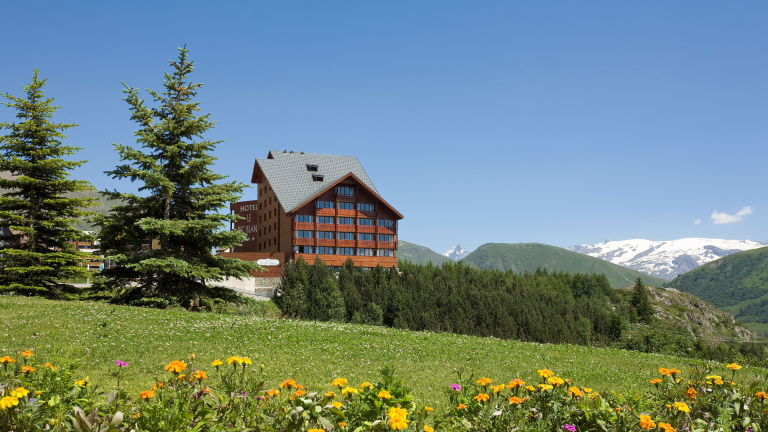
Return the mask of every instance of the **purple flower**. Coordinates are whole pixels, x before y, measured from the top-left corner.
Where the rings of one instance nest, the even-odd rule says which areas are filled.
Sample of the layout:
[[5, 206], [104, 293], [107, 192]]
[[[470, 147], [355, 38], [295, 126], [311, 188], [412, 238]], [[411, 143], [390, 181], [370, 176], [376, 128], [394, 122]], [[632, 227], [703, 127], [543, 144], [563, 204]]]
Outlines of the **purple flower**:
[[122, 368], [128, 366], [128, 364], [122, 361], [118, 360], [116, 360], [115, 363], [118, 367]]
[[568, 424], [566, 424], [562, 427], [566, 430], [570, 432], [576, 432], [576, 428], [574, 425]]
[[461, 386], [457, 384], [453, 383], [451, 384], [450, 385], [450, 389], [459, 392], [457, 391], [461, 391]]

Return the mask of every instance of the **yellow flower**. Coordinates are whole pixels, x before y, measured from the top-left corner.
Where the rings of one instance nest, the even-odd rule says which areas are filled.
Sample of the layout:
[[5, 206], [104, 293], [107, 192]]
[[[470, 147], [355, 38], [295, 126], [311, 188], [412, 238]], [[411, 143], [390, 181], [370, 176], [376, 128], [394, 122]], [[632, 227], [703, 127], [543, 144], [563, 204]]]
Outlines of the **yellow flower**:
[[223, 362], [221, 360], [217, 359], [211, 363], [212, 366], [217, 367], [223, 364]]
[[87, 387], [90, 383], [88, 382], [89, 378], [89, 377], [84, 378], [86, 379], [76, 381], [75, 384], [77, 386], [83, 387]]
[[649, 430], [656, 427], [656, 424], [654, 423], [649, 415], [640, 415], [640, 421], [639, 425], [641, 429], [645, 430]]
[[754, 395], [759, 399], [768, 399], [768, 394], [765, 392], [759, 392]]
[[659, 422], [658, 427], [658, 428], [664, 432], [676, 432], [676, 430], [668, 423]]
[[408, 427], [408, 422], [405, 417], [401, 417], [397, 416], [399, 417], [390, 417], [388, 424], [393, 430], [399, 430], [404, 429]]
[[7, 355], [1, 358], [0, 359], [0, 363], [4, 365], [11, 363], [15, 363], [16, 361]]
[[182, 380], [186, 378], [186, 375], [185, 374], [181, 374], [177, 376], [177, 378], [178, 380]]
[[550, 384], [559, 386], [564, 384], [564, 380], [561, 379], [561, 378], [554, 376], [547, 378], [547, 382]]
[[707, 380], [720, 380], [723, 378], [720, 376], [715, 375], [711, 375], [706, 377]]
[[0, 400], [0, 410], [4, 410], [12, 407], [18, 405], [18, 399], [15, 397], [6, 396], [1, 399]]
[[724, 383], [724, 381], [720, 379], [718, 379], [713, 382], [718, 385], [723, 385]]
[[554, 375], [555, 374], [551, 371], [547, 369], [541, 369], [543, 370], [538, 370], [538, 374], [542, 377], [544, 378], [548, 378]]
[[140, 396], [141, 399], [148, 399], [154, 397], [155, 393], [153, 390], [145, 390], [147, 391], [142, 391], [139, 396]]
[[694, 399], [697, 397], [697, 393], [695, 389], [691, 388], [689, 388], [686, 392], [686, 397], [687, 395], [688, 399]]
[[526, 389], [529, 391], [535, 391], [535, 387], [534, 387], [530, 385], [526, 386]]
[[25, 366], [21, 368], [21, 373], [27, 374], [28, 373], [34, 372], [36, 369], [30, 366]]
[[331, 404], [338, 409], [340, 409], [342, 407], [342, 403], [337, 401], [335, 401]]
[[294, 394], [294, 396], [299, 397], [303, 396], [307, 394], [307, 392], [303, 390], [297, 390]]
[[339, 422], [337, 423], [341, 428], [342, 426], [342, 428], [346, 426], [348, 424], [345, 422]]
[[727, 368], [733, 371], [736, 371], [742, 368], [743, 367], [736, 364], [737, 363], [733, 363], [726, 366]]
[[579, 389], [576, 387], [571, 387], [569, 388], [569, 392], [572, 396], [576, 397], [580, 397], [583, 396], [583, 392]]
[[242, 364], [243, 360], [241, 357], [233, 356], [229, 358], [226, 361], [228, 365], [238, 364], [238, 365]]
[[650, 380], [650, 383], [654, 385], [657, 385], [662, 382], [662, 380], [657, 378], [657, 379]]
[[241, 359], [241, 363], [245, 365], [251, 365], [252, 363], [251, 359], [247, 357], [242, 357]]
[[484, 377], [477, 381], [477, 383], [483, 386], [487, 386], [488, 384], [492, 383], [492, 380], [485, 377]]
[[434, 429], [431, 427], [427, 425], [424, 425], [424, 429], [423, 427], [424, 432], [434, 432]]
[[407, 416], [407, 412], [404, 408], [394, 407], [393, 407], [388, 410], [388, 416], [391, 417], [399, 417], [406, 418]]
[[498, 385], [492, 386], [490, 387], [492, 391], [496, 394], [497, 394], [501, 391], [500, 390], [504, 389], [505, 386], [502, 384], [503, 385]]
[[543, 390], [552, 390], [553, 388], [553, 386], [552, 385], [544, 384], [540, 384], [537, 386]]
[[516, 405], [521, 403], [522, 401], [520, 398], [516, 397], [512, 397], [508, 399], [511, 404], [516, 404]]
[[327, 432], [323, 429], [309, 429], [308, 432]]
[[23, 388], [24, 387], [19, 387], [14, 390], [10, 392], [10, 395], [17, 398], [21, 398], [29, 394], [29, 391]]
[[190, 381], [200, 381], [204, 380], [208, 378], [206, 372], [202, 371], [196, 371], [190, 375]]
[[332, 399], [336, 397], [336, 393], [332, 391], [330, 391], [326, 393], [325, 396]]
[[187, 366], [185, 362], [181, 361], [173, 361], [166, 365], [164, 369], [164, 370], [170, 372], [175, 373], [179, 373], [185, 370], [186, 366]]
[[280, 395], [279, 391], [278, 391], [271, 389], [266, 392], [266, 393], [268, 397], [269, 398], [273, 397], [278, 396]]
[[424, 406], [424, 411], [426, 412], [430, 412], [434, 411], [434, 409], [430, 407], [426, 406]]
[[347, 387], [342, 390], [342, 394], [345, 396], [349, 396], [350, 394], [354, 394], [359, 395], [359, 393], [357, 389], [353, 387]]
[[341, 388], [347, 383], [347, 380], [343, 378], [338, 378], [333, 381], [332, 386], [336, 387]]
[[369, 389], [373, 389], [373, 384], [369, 382], [362, 382], [364, 383], [360, 384], [359, 388], [362, 390], [367, 387]]
[[481, 394], [476, 395], [473, 399], [477, 401], [484, 402], [488, 400], [489, 399], [489, 395], [484, 393], [479, 393]]
[[38, 397], [39, 396], [44, 392], [42, 391], [35, 391], [35, 393]]
[[591, 393], [592, 391], [592, 389], [591, 388], [583, 387], [582, 386], [582, 390], [586, 393]]
[[296, 386], [296, 381], [292, 379], [286, 379], [286, 380], [278, 386], [281, 388], [286, 388], [290, 389]]
[[457, 407], [457, 409], [461, 410], [467, 408], [467, 405], [463, 404], [459, 404]]
[[525, 386], [526, 382], [519, 379], [513, 379], [508, 385], [508, 389], [512, 390], [513, 389], [518, 386], [523, 387], [521, 386]]
[[689, 414], [690, 410], [687, 404], [683, 402], [674, 402], [674, 408], [678, 409], [678, 410]]
[[50, 363], [48, 362], [46, 363], [45, 363], [44, 367], [49, 367], [52, 371], [57, 369]]
[[33, 356], [35, 355], [29, 350], [25, 350], [25, 351], [21, 353], [22, 356], [26, 358]]
[[390, 399], [391, 397], [391, 396], [389, 392], [385, 390], [383, 390], [379, 392], [377, 396], [380, 399]]

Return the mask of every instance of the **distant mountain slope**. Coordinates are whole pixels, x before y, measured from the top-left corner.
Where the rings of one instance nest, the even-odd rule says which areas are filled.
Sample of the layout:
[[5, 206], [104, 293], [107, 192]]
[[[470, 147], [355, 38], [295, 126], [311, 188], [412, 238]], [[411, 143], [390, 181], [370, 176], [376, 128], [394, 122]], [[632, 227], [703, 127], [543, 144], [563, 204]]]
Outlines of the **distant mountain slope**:
[[449, 258], [439, 254], [426, 247], [407, 242], [400, 240], [398, 243], [397, 258], [403, 260], [407, 260], [413, 263], [420, 264], [427, 264], [429, 261], [436, 265], [440, 265], [444, 262], [448, 262], [453, 261]]
[[[119, 201], [115, 200], [111, 200], [100, 192], [96, 190], [77, 192], [67, 194], [67, 196], [80, 198], [93, 197], [99, 200], [97, 204], [85, 210], [96, 212], [100, 214], [107, 214]], [[93, 230], [94, 226], [88, 222], [82, 221], [75, 225], [75, 227], [81, 230]]]
[[460, 260], [469, 255], [470, 251], [464, 247], [461, 243], [459, 243], [451, 249], [446, 252], [443, 255], [456, 261]]
[[550, 271], [562, 271], [572, 273], [592, 273], [605, 274], [613, 288], [619, 288], [633, 285], [638, 275], [647, 285], [660, 286], [666, 281], [660, 278], [614, 264], [604, 260], [553, 246], [535, 243], [504, 244], [490, 243], [481, 246], [460, 262], [481, 268], [499, 269], [503, 271], [510, 270], [517, 272], [533, 272], [538, 268], [546, 269]]
[[764, 247], [733, 254], [706, 264], [679, 276], [672, 281], [667, 283], [667, 286], [695, 295], [729, 312], [752, 329], [768, 336], [768, 247]]
[[677, 276], [716, 259], [738, 252], [764, 247], [764, 243], [748, 240], [734, 240], [695, 238], [686, 238], [677, 240], [663, 241], [653, 241], [641, 239], [636, 239], [617, 241], [607, 241], [591, 245], [582, 245], [572, 246], [567, 249], [606, 260], [613, 263], [662, 278], [670, 280]]

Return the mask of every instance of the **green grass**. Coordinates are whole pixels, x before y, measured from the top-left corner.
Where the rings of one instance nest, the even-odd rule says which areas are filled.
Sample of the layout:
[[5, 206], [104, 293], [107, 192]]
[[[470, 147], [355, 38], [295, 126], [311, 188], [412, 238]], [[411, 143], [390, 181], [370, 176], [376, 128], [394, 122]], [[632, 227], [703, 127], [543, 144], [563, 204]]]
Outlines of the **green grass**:
[[634, 270], [617, 265], [604, 260], [553, 246], [535, 243], [521, 243], [515, 244], [489, 243], [483, 245], [461, 260], [465, 264], [481, 268], [496, 269], [504, 271], [511, 270], [519, 274], [526, 271], [535, 272], [538, 267], [550, 271], [561, 271], [571, 273], [592, 274], [590, 273], [605, 274], [613, 288], [620, 288], [634, 285], [637, 277], [641, 277], [646, 285], [659, 286], [669, 281]]
[[[384, 365], [395, 365], [398, 376], [408, 385], [421, 403], [440, 405], [445, 403], [444, 391], [455, 378], [455, 371], [462, 368], [478, 376], [487, 376], [500, 383], [517, 377], [527, 381], [537, 381], [537, 369], [549, 368], [561, 376], [603, 392], [617, 391], [626, 395], [649, 389], [648, 381], [658, 376], [657, 367], [674, 367], [685, 371], [692, 360], [611, 349], [600, 349], [578, 346], [537, 344], [457, 335], [414, 332], [367, 326], [188, 312], [181, 310], [158, 310], [84, 302], [68, 302], [19, 297], [0, 297], [0, 320], [3, 324], [0, 357], [16, 350], [33, 349], [36, 361], [74, 367], [80, 377], [90, 376], [92, 382], [107, 390], [114, 387], [115, 359], [127, 362], [122, 386], [133, 396], [153, 385], [153, 377], [163, 376], [163, 366], [172, 360], [184, 360], [193, 352], [201, 364], [208, 365], [212, 360], [237, 355], [250, 357], [255, 365], [264, 364], [271, 386], [291, 377], [313, 389], [326, 390], [335, 377], [345, 377], [353, 384], [378, 378], [377, 373]], [[755, 369], [746, 367], [739, 374], [753, 374]], [[213, 367], [205, 367], [206, 372], [213, 373]]]

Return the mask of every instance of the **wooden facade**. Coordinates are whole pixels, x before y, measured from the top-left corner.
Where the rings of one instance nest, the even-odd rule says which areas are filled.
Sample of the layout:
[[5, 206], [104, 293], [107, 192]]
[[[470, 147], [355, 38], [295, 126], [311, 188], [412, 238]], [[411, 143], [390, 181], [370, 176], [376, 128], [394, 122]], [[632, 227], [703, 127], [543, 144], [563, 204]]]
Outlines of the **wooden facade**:
[[318, 258], [329, 266], [341, 266], [350, 257], [357, 267], [371, 268], [380, 265], [387, 268], [397, 266], [398, 222], [403, 216], [356, 176], [351, 172], [334, 181], [317, 186], [317, 192], [305, 198], [302, 203], [286, 212], [267, 176], [261, 170], [257, 160], [252, 178], [258, 192], [258, 200], [231, 203], [229, 210], [245, 218], [230, 227], [246, 232], [248, 239], [242, 246], [234, 248], [231, 255], [247, 256], [246, 252], [262, 254], [283, 253], [286, 260], [294, 260], [300, 257], [311, 264]]

